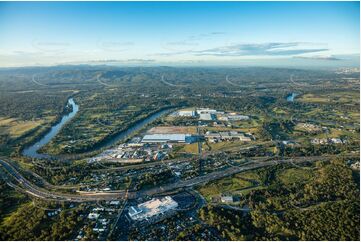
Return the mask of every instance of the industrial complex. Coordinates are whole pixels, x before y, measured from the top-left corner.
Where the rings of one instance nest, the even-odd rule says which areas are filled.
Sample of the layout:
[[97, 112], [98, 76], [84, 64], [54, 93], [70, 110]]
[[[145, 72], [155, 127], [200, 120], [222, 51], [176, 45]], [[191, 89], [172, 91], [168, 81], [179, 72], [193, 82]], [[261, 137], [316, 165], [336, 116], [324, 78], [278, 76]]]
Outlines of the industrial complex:
[[250, 142], [250, 141], [255, 138], [251, 135], [253, 134], [246, 134], [234, 131], [216, 132], [212, 132], [208, 131], [205, 135], [206, 140], [210, 141], [211, 142], [216, 142], [230, 140], [237, 140], [245, 142]]
[[173, 143], [192, 143], [196, 142], [198, 137], [190, 134], [148, 134], [150, 135], [145, 135], [142, 140], [142, 143], [168, 143], [166, 142]]
[[[173, 145], [184, 145], [202, 141], [213, 143], [228, 141], [234, 141], [249, 142], [255, 139], [251, 133], [245, 133], [232, 129], [233, 122], [248, 120], [249, 116], [242, 115], [234, 112], [225, 112], [207, 108], [195, 108], [193, 109], [180, 110], [170, 115], [172, 117], [183, 117], [196, 122], [189, 125], [180, 125], [158, 126], [153, 127], [145, 131], [138, 136], [134, 137], [129, 141], [111, 149], [106, 150], [97, 156], [89, 159], [89, 163], [102, 161], [124, 163], [122, 164], [162, 160], [167, 158], [172, 151]], [[209, 131], [207, 127], [226, 127], [218, 131]], [[202, 132], [199, 132], [201, 126]]]
[[175, 112], [174, 116], [184, 117], [188, 117], [197, 118], [202, 121], [213, 121], [217, 120], [224, 121], [236, 121], [249, 120], [250, 118], [249, 116], [245, 115], [241, 115], [237, 113], [233, 112], [225, 112], [207, 108], [196, 108], [192, 109], [180, 110], [176, 112]]

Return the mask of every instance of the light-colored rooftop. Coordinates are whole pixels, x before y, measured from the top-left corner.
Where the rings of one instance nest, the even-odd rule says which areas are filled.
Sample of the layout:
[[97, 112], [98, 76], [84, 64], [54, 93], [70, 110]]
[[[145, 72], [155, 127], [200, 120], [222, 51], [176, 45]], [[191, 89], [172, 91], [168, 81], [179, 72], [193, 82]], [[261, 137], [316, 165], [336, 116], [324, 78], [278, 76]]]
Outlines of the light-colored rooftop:
[[167, 196], [161, 199], [153, 199], [144, 203], [140, 204], [137, 206], [131, 206], [129, 209], [128, 213], [132, 220], [142, 220], [151, 218], [151, 217], [163, 214], [168, 211], [174, 209], [178, 207], [178, 203], [173, 200], [170, 196]]
[[143, 143], [150, 142], [185, 142], [187, 136], [192, 136], [189, 134], [149, 134], [144, 136], [142, 141]]
[[216, 118], [214, 114], [208, 113], [201, 113], [199, 119], [202, 120], [215, 120]]

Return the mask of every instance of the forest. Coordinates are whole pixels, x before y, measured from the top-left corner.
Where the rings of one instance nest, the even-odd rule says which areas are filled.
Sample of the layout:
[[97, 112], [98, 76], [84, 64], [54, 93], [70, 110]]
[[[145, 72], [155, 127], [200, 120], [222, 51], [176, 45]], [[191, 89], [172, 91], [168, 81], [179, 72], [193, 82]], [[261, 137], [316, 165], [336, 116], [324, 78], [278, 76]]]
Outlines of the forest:
[[359, 240], [359, 202], [359, 174], [354, 172], [339, 161], [335, 161], [330, 163], [320, 164], [312, 179], [290, 184], [284, 183], [274, 175], [286, 167], [282, 166], [262, 169], [257, 172], [267, 179], [262, 182], [268, 184], [267, 189], [253, 191], [244, 197], [244, 204], [248, 204], [251, 209], [250, 213], [245, 213], [224, 207], [210, 205], [201, 209], [198, 214], [204, 222], [216, 228], [225, 240]]

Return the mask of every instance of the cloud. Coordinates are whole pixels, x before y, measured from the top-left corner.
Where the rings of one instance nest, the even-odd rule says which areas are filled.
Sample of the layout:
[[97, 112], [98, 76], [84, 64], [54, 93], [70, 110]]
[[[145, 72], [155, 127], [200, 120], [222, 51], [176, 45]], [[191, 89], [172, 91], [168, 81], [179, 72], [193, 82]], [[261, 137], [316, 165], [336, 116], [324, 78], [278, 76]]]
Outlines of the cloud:
[[122, 52], [130, 49], [130, 48], [134, 47], [135, 43], [131, 41], [125, 41], [125, 42], [114, 40], [116, 41], [110, 40], [98, 40], [96, 45], [97, 45], [98, 48], [109, 52]]
[[198, 51], [194, 51], [193, 54], [200, 56], [204, 55], [221, 56], [280, 56], [297, 55], [306, 53], [310, 53], [324, 51], [329, 50], [324, 48], [299, 48], [302, 44], [295, 42], [293, 43], [275, 43], [253, 44], [240, 44], [222, 47], [204, 50]]
[[125, 62], [130, 62], [145, 63], [152, 63], [157, 61], [154, 59], [129, 59]]
[[195, 48], [200, 46], [200, 41], [208, 40], [217, 39], [218, 36], [224, 35], [227, 33], [225, 32], [216, 31], [214, 32], [204, 33], [195, 35], [191, 35], [187, 37], [184, 39], [173, 41], [166, 42], [161, 44], [163, 49], [170, 51], [177, 52], [181, 51], [184, 52], [188, 52], [194, 50]]
[[317, 60], [323, 60], [338, 61], [342, 60], [343, 59], [332, 56], [295, 56], [292, 58], [301, 59]]
[[[202, 50], [198, 50], [179, 52], [170, 53], [166, 53], [160, 54], [167, 56], [183, 54], [189, 54], [197, 56], [225, 56], [229, 57], [246, 56], [288, 56], [319, 52], [326, 51], [330, 49], [324, 48], [315, 48], [314, 49], [314, 44], [299, 42], [279, 43], [281, 42], [271, 42], [273, 43], [251, 44], [237, 44], [233, 45], [225, 46]], [[310, 45], [313, 46], [311, 49]]]
[[154, 59], [125, 59], [121, 60], [117, 59], [106, 59], [104, 60], [93, 60], [85, 61], [86, 63], [90, 63], [95, 64], [93, 63], [105, 64], [109, 64], [120, 63], [124, 64], [131, 63], [144, 64], [153, 63], [157, 61]]
[[212, 35], [223, 35], [227, 33], [225, 32], [212, 32], [208, 34]]
[[198, 43], [192, 42], [191, 42], [184, 40], [185, 41], [180, 41], [168, 42], [165, 44], [172, 46], [198, 46]]
[[194, 41], [203, 39], [207, 39], [222, 35], [225, 35], [226, 33], [227, 32], [216, 31], [214, 32], [204, 33], [202, 34], [192, 35], [187, 38], [188, 41]]

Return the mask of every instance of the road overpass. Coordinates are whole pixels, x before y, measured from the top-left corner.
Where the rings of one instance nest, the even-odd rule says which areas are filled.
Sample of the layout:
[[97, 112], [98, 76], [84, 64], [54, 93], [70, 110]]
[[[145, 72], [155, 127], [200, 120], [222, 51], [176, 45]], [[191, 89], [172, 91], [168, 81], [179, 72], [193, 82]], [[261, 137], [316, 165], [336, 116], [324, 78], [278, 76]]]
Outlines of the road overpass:
[[[188, 180], [184, 180], [162, 186], [139, 191], [132, 191], [128, 193], [128, 199], [134, 199], [147, 195], [149, 196], [186, 187], [191, 187], [233, 175], [242, 172], [254, 169], [285, 163], [294, 164], [308, 161], [312, 162], [322, 160], [329, 159], [333, 156], [316, 156], [312, 157], [299, 157], [287, 159], [282, 159], [263, 161], [252, 161], [240, 166], [234, 166], [224, 169], [212, 172], [205, 175], [196, 177]], [[0, 164], [5, 171], [9, 178], [14, 179], [25, 193], [38, 198], [48, 200], [78, 202], [108, 201], [115, 200], [121, 200], [125, 198], [127, 192], [123, 191], [116, 193], [108, 192], [97, 193], [77, 194], [63, 193], [51, 191], [40, 187], [34, 184], [22, 176], [12, 163], [3, 159], [0, 159]]]

